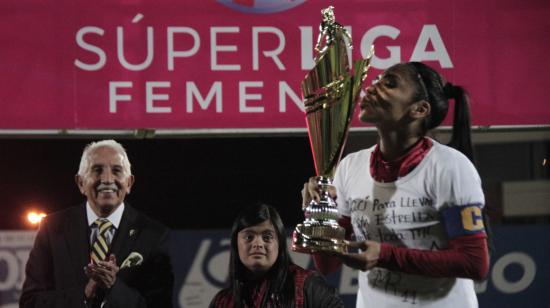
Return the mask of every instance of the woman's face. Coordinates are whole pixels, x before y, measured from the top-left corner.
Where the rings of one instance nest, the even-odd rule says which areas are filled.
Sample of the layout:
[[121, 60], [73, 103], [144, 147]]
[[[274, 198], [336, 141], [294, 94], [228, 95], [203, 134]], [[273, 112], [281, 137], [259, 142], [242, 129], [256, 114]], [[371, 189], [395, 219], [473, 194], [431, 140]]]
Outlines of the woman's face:
[[244, 266], [254, 274], [264, 274], [270, 269], [277, 260], [279, 247], [278, 237], [274, 227], [271, 221], [267, 220], [261, 223], [244, 229], [239, 232], [237, 236], [239, 257]]
[[374, 84], [368, 87], [365, 95], [360, 104], [361, 111], [359, 117], [361, 121], [371, 123], [378, 125], [397, 124], [408, 120], [407, 116], [413, 103], [415, 92], [415, 82], [411, 81], [405, 65], [401, 64], [392, 67], [385, 71]]

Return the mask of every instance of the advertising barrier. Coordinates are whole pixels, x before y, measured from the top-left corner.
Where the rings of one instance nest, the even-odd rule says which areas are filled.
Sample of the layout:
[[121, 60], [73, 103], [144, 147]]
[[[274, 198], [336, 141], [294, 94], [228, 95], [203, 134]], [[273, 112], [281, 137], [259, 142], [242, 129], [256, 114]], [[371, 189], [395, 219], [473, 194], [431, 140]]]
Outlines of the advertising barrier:
[[[550, 257], [550, 240], [547, 235], [550, 231], [550, 226], [546, 225], [536, 226], [494, 226], [496, 252], [492, 257], [490, 273], [485, 281], [475, 284], [480, 307], [545, 307], [550, 301], [550, 295], [547, 291], [547, 284], [550, 279], [550, 266], [547, 261]], [[175, 275], [174, 308], [207, 307], [216, 292], [227, 285], [229, 254], [229, 230], [213, 230], [209, 231], [173, 231], [171, 250], [173, 269]], [[16, 307], [24, 278], [24, 267], [35, 235], [35, 231], [0, 231], [0, 308], [9, 308]], [[336, 288], [348, 307], [354, 307], [357, 288], [357, 272], [344, 266], [341, 270], [327, 277], [328, 281]], [[293, 261], [302, 267], [313, 268], [313, 264], [309, 255], [292, 253]]]

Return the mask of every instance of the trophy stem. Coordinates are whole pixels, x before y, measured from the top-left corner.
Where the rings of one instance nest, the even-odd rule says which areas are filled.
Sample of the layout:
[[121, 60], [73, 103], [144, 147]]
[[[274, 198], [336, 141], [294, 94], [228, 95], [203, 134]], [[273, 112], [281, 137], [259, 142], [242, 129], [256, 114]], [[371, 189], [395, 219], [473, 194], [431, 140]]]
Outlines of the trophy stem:
[[337, 252], [341, 253], [346, 252], [345, 239], [345, 231], [337, 222], [339, 216], [336, 203], [330, 195], [330, 188], [334, 187], [332, 183], [332, 178], [325, 176], [321, 176], [317, 178], [317, 183], [320, 193], [320, 202], [312, 200], [305, 210], [305, 222], [296, 226], [292, 239], [292, 250], [305, 253], [326, 252]]
[[308, 225], [323, 224], [328, 224], [337, 225], [338, 214], [336, 202], [334, 200], [330, 195], [329, 188], [334, 187], [332, 183], [334, 181], [330, 178], [325, 176], [321, 176], [317, 178], [317, 183], [320, 193], [320, 201], [318, 202], [312, 200], [309, 204], [305, 211], [305, 219], [304, 224]]

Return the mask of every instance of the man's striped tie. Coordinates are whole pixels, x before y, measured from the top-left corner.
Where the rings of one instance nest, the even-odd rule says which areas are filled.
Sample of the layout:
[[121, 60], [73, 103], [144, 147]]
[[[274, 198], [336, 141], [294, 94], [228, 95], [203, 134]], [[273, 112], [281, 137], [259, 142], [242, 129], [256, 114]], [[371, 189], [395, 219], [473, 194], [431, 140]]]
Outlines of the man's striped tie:
[[96, 238], [92, 245], [91, 253], [91, 257], [94, 263], [98, 263], [100, 261], [104, 261], [107, 257], [109, 252], [109, 248], [110, 244], [106, 235], [107, 231], [112, 227], [112, 223], [109, 220], [102, 218], [95, 220], [93, 225], [97, 226], [97, 233]]

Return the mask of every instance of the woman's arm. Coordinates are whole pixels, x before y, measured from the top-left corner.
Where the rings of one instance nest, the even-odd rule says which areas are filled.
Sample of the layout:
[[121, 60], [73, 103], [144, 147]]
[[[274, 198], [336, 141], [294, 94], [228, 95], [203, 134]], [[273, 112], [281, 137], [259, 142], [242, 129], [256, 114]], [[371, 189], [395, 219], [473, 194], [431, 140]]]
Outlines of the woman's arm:
[[416, 274], [433, 277], [460, 277], [481, 280], [487, 275], [489, 268], [489, 256], [485, 232], [459, 236], [449, 241], [449, 247], [442, 250], [421, 250], [395, 246], [390, 244], [367, 241], [351, 243], [364, 252], [347, 254], [341, 256], [342, 261], [348, 266], [362, 270], [367, 270], [375, 267], [379, 267], [411, 274]]
[[482, 280], [487, 274], [489, 270], [489, 256], [485, 232], [475, 234], [463, 235], [455, 238], [449, 241], [449, 248], [437, 251], [411, 249], [382, 243], [381, 245], [379, 258], [376, 266], [412, 274], [417, 274], [434, 277], [457, 277], [468, 278], [476, 280]]

